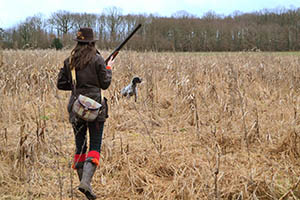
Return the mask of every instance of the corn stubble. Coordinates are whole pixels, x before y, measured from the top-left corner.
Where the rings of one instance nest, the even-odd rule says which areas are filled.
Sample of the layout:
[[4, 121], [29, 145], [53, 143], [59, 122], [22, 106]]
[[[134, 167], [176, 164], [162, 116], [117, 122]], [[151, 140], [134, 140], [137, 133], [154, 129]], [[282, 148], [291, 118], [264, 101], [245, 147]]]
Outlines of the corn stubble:
[[[94, 192], [102, 199], [245, 199], [300, 199], [300, 177], [300, 61], [297, 55], [265, 53], [211, 53], [207, 54], [161, 53], [148, 52], [142, 53], [123, 51], [114, 64], [112, 86], [104, 93], [110, 103], [110, 116], [105, 127], [100, 166], [96, 172], [93, 182]], [[56, 90], [56, 80], [59, 69], [70, 51], [3, 51], [3, 63], [0, 68], [0, 139], [0, 199], [83, 199], [75, 187], [79, 184], [71, 165], [75, 147], [73, 134], [66, 109], [69, 93]], [[135, 74], [142, 77], [144, 82], [139, 86], [139, 95], [137, 104], [133, 99], [122, 98], [119, 92]], [[103, 52], [104, 57], [110, 52]]]

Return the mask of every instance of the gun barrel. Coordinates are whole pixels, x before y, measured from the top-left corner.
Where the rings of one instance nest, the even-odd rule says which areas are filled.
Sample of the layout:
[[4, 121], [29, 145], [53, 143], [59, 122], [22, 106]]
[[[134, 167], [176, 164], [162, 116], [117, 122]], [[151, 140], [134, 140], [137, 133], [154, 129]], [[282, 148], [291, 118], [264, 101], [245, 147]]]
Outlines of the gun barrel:
[[115, 49], [108, 57], [105, 61], [106, 64], [114, 54], [115, 56], [115, 53], [119, 51], [128, 41], [137, 31], [142, 25], [141, 24], [137, 24], [139, 25], [129, 34], [131, 35], [128, 35], [124, 41], [116, 48]]

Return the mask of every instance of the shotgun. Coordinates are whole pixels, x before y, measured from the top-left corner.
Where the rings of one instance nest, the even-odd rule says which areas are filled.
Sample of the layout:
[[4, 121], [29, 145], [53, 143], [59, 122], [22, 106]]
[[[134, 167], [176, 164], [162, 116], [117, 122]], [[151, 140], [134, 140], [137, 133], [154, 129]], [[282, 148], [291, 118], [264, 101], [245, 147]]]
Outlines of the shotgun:
[[115, 49], [108, 57], [105, 61], [106, 65], [112, 56], [113, 60], [116, 57], [120, 50], [129, 40], [136, 32], [142, 25], [141, 24], [137, 24], [139, 25], [129, 34], [131, 35], [128, 35], [126, 39], [116, 48]]

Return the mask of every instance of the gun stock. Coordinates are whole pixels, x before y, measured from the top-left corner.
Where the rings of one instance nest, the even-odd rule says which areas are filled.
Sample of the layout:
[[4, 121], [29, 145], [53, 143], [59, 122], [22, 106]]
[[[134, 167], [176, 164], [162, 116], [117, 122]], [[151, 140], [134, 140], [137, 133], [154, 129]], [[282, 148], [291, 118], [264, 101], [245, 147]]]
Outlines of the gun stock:
[[113, 60], [114, 59], [122, 48], [129, 40], [137, 31], [142, 25], [140, 24], [129, 34], [131, 35], [128, 35], [126, 39], [116, 48], [115, 49], [107, 58], [105, 61], [106, 65], [112, 56]]

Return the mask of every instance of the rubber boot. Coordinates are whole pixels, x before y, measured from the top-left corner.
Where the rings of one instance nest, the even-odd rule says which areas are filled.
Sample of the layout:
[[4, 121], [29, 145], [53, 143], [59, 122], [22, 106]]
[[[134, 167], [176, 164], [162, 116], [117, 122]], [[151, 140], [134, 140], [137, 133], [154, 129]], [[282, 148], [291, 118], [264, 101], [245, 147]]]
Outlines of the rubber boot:
[[80, 182], [82, 178], [83, 170], [84, 162], [79, 162], [78, 164], [77, 162], [73, 168], [77, 171], [77, 174], [79, 179]]
[[77, 172], [78, 176], [80, 182], [81, 181], [83, 172], [83, 168], [79, 168], [78, 170], [77, 168]]
[[79, 190], [83, 193], [84, 193], [86, 197], [90, 200], [93, 200], [97, 198], [95, 194], [92, 192], [91, 181], [94, 174], [96, 170], [96, 165], [89, 161], [86, 161], [84, 164], [82, 178], [79, 186]]

